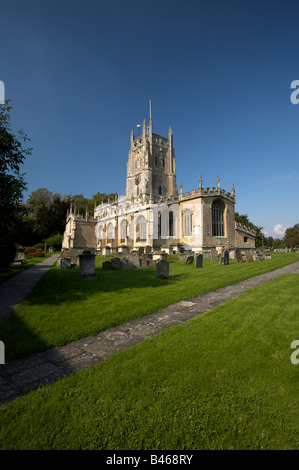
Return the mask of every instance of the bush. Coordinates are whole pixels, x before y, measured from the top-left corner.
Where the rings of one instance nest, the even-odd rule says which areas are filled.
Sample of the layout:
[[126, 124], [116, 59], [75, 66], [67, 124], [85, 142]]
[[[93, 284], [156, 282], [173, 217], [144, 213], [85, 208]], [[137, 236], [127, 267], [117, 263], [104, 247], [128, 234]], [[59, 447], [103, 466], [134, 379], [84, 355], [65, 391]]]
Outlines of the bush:
[[34, 247], [27, 247], [25, 250], [26, 257], [30, 258], [33, 257], [44, 257], [45, 255], [44, 251], [41, 250]]

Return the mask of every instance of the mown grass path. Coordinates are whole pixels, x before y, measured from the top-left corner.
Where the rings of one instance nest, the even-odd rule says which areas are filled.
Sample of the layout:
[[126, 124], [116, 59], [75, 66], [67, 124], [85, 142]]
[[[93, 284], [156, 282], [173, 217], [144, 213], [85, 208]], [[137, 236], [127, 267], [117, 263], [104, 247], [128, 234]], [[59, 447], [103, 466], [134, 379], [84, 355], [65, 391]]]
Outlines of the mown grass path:
[[299, 368], [290, 361], [292, 340], [299, 339], [298, 318], [298, 274], [286, 274], [237, 296], [203, 315], [165, 330], [161, 333], [117, 354], [96, 366], [81, 371], [19, 399], [0, 411], [0, 449], [83, 449], [128, 450], [257, 449], [298, 449], [299, 414], [298, 390]]
[[18, 359], [36, 353], [68, 344], [73, 341], [96, 335], [100, 332], [132, 320], [158, 311], [172, 304], [225, 287], [264, 273], [269, 272], [291, 263], [299, 259], [299, 253], [290, 253], [286, 254], [273, 254], [273, 259], [261, 262], [239, 264], [233, 259], [227, 267], [204, 259], [203, 269], [196, 269], [194, 265], [189, 265], [177, 260], [175, 256], [170, 258], [170, 279], [155, 279], [155, 267], [117, 271], [102, 271], [102, 264], [105, 258], [96, 258], [96, 271], [99, 280], [91, 281], [81, 281], [78, 276], [78, 269], [67, 270], [54, 266], [49, 270], [26, 297], [0, 326], [0, 338], [6, 345], [6, 361]]

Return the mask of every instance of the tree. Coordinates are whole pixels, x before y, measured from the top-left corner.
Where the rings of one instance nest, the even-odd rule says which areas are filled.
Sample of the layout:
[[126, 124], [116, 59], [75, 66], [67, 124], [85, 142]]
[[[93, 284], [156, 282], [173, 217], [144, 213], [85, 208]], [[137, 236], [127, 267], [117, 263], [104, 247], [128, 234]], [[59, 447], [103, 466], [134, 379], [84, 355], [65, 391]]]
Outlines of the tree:
[[24, 176], [20, 171], [21, 166], [24, 162], [26, 156], [31, 154], [32, 148], [23, 148], [23, 143], [30, 140], [22, 129], [18, 133], [18, 137], [14, 135], [11, 127], [10, 114], [12, 108], [9, 104], [9, 100], [6, 100], [4, 104], [0, 105], [0, 254], [1, 264], [8, 264], [13, 258], [15, 250], [17, 232], [19, 205], [21, 201], [23, 193], [27, 186], [24, 180]]
[[26, 203], [27, 209], [34, 219], [39, 237], [38, 241], [42, 241], [54, 234], [58, 233], [62, 234], [64, 232], [67, 212], [70, 206], [70, 196], [65, 196], [58, 193], [54, 194], [46, 188], [40, 188], [31, 193]]
[[296, 224], [292, 227], [286, 229], [284, 239], [285, 245], [288, 247], [295, 247], [295, 246], [299, 247], [299, 223], [297, 224]]

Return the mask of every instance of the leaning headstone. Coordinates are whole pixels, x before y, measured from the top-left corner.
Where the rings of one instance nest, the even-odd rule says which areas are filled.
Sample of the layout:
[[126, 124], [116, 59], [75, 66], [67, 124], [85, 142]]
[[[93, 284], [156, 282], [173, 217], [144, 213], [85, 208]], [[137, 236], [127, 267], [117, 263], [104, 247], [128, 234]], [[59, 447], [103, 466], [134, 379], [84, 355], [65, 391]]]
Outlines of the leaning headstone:
[[214, 248], [212, 248], [210, 252], [211, 257], [211, 261], [213, 262], [217, 262], [218, 260], [217, 250]]
[[186, 264], [193, 264], [194, 260], [194, 256], [187, 256], [186, 260]]
[[95, 272], [95, 255], [93, 254], [88, 250], [84, 250], [83, 254], [79, 254], [79, 278], [82, 280], [93, 280], [97, 279], [97, 276]]
[[104, 270], [112, 270], [112, 265], [111, 261], [105, 261], [104, 263], [103, 261], [102, 268]]
[[140, 262], [139, 257], [136, 251], [132, 251], [128, 257], [128, 267], [131, 268], [139, 268], [140, 266]]
[[236, 259], [238, 263], [243, 263], [243, 257], [240, 249], [236, 249], [235, 251], [236, 255]]
[[198, 254], [196, 257], [196, 263], [195, 261], [196, 268], [202, 268], [203, 266], [203, 256], [202, 254]]
[[156, 263], [156, 278], [163, 279], [167, 279], [169, 276], [169, 262], [163, 258]]
[[119, 257], [115, 257], [111, 259], [111, 264], [112, 270], [118, 270], [122, 269], [121, 263], [121, 259]]

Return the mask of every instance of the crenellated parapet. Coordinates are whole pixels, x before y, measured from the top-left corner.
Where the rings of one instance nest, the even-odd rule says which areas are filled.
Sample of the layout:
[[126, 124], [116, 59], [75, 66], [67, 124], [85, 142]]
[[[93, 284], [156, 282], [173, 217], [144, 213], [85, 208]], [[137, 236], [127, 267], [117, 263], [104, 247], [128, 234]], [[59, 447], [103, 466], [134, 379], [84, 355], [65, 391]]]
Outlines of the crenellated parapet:
[[256, 231], [255, 230], [241, 224], [242, 223], [235, 222], [235, 230], [239, 230], [237, 231], [242, 232], [245, 234], [251, 235], [251, 236], [255, 237], [256, 233]]
[[183, 192], [182, 186], [180, 183], [180, 187], [179, 200], [184, 201], [200, 197], [204, 198], [205, 197], [211, 197], [219, 196], [235, 204], [235, 192], [234, 183], [232, 186], [232, 191], [230, 192], [225, 190], [220, 187], [220, 180], [218, 175], [217, 178], [217, 187], [208, 187], [204, 188], [202, 184], [202, 177], [200, 174], [199, 185], [199, 189], [193, 189], [190, 191]]

